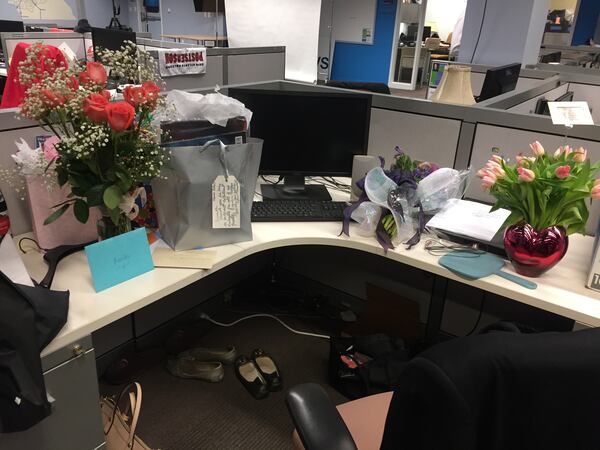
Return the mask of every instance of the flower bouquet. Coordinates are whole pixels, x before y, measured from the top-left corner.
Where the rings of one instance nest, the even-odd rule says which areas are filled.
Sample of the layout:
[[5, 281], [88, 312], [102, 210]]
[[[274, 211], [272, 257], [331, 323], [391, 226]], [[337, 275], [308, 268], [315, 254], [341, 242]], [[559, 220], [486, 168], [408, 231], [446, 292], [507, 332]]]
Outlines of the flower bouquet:
[[141, 195], [141, 183], [149, 181], [158, 176], [167, 156], [159, 147], [159, 129], [152, 125], [154, 111], [162, 103], [156, 62], [149, 54], [128, 41], [117, 51], [99, 50], [102, 61], [113, 68], [111, 74], [132, 84], [125, 88], [122, 101], [114, 101], [107, 88], [108, 77], [103, 64], [88, 61], [84, 66], [76, 64], [70, 67], [53, 65], [53, 60], [45, 60], [45, 47], [40, 43], [27, 48], [27, 58], [19, 64], [19, 80], [26, 89], [20, 113], [25, 117], [38, 121], [43, 128], [53, 133], [58, 139], [54, 146], [56, 154], [50, 167], [55, 170], [59, 186], [70, 185], [71, 193], [67, 200], [58, 205], [45, 223], [52, 223], [71, 208], [78, 221], [86, 223], [90, 216], [90, 208], [99, 207], [103, 217], [98, 222], [98, 233], [101, 238], [107, 238], [129, 231], [139, 208], [134, 201]]
[[568, 235], [584, 232], [589, 215], [587, 201], [590, 197], [596, 199], [600, 198], [600, 180], [594, 180], [594, 175], [600, 168], [600, 163], [591, 164], [587, 157], [587, 150], [580, 148], [575, 150], [568, 146], [561, 147], [549, 155], [538, 141], [530, 145], [532, 152], [531, 156], [518, 155], [515, 164], [510, 164], [498, 155], [494, 155], [477, 174], [481, 179], [482, 187], [497, 199], [492, 211], [503, 208], [511, 212], [505, 224], [504, 244], [508, 255], [517, 272], [526, 276], [539, 276], [559, 262], [564, 256], [568, 247]]
[[[388, 171], [383, 169], [385, 162], [381, 157], [381, 168], [373, 169], [365, 178], [358, 181], [357, 185], [362, 191], [361, 197], [344, 211], [343, 233], [349, 235], [350, 218], [361, 219], [369, 218], [379, 244], [386, 250], [394, 248], [394, 241], [400, 241], [410, 237], [406, 243], [410, 248], [418, 243], [425, 224], [422, 210], [417, 199], [417, 188], [420, 181], [439, 169], [436, 164], [414, 161], [398, 147], [396, 146], [394, 160]], [[413, 223], [413, 215], [418, 215], [418, 224], [415, 231]]]

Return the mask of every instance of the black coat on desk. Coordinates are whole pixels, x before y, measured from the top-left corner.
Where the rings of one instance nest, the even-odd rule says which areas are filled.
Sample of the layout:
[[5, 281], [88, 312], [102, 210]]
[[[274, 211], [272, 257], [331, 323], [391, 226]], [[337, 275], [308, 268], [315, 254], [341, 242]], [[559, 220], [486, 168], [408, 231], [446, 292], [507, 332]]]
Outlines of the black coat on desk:
[[531, 450], [600, 449], [600, 328], [574, 332], [527, 334], [498, 332], [461, 338], [437, 345], [421, 354], [408, 364], [391, 402], [381, 449], [458, 450]]
[[53, 291], [38, 287], [29, 287], [13, 283], [0, 271], [0, 433], [23, 431], [36, 424], [52, 412], [47, 397], [40, 358], [40, 353], [58, 333], [67, 321], [69, 293]]

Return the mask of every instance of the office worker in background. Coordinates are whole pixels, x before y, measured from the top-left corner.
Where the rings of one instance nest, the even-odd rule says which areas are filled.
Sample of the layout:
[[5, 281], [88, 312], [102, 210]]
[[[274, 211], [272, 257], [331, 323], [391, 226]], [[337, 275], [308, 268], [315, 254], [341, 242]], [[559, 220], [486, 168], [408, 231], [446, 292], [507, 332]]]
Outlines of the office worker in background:
[[464, 11], [463, 14], [460, 16], [448, 38], [448, 42], [450, 43], [450, 56], [456, 58], [460, 50], [460, 44], [462, 39], [462, 35], [464, 22]]

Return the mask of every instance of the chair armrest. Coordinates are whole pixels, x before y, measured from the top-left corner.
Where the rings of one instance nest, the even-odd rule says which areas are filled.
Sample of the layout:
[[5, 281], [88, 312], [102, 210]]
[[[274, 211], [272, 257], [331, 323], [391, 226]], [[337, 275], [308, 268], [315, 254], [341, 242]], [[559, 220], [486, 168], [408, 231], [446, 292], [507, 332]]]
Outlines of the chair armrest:
[[286, 394], [286, 403], [299, 436], [306, 450], [358, 450], [345, 423], [335, 407], [322, 387], [314, 383], [306, 383], [294, 387]]

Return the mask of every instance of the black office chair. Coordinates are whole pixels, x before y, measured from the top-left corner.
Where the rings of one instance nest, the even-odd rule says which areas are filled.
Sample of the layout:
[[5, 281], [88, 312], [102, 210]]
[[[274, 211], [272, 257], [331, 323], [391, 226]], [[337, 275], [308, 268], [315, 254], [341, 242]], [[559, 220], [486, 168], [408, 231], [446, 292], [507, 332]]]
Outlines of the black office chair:
[[526, 334], [498, 332], [455, 339], [435, 346], [416, 357], [407, 365], [395, 392], [375, 395], [334, 407], [321, 387], [314, 384], [299, 385], [290, 390], [286, 399], [296, 429], [295, 444], [297, 448], [309, 450], [352, 449], [489, 450], [600, 448], [600, 435], [598, 428], [600, 407], [600, 328], [575, 332]]
[[348, 81], [334, 80], [330, 80], [326, 82], [326, 86], [348, 89], [359, 90], [389, 95], [391, 93], [389, 88], [386, 84], [382, 83], [374, 82], [360, 82]]

